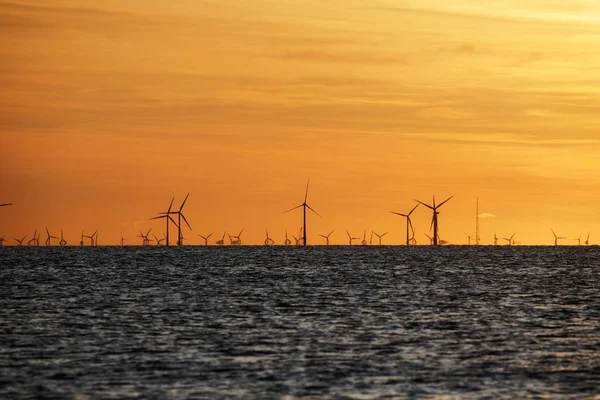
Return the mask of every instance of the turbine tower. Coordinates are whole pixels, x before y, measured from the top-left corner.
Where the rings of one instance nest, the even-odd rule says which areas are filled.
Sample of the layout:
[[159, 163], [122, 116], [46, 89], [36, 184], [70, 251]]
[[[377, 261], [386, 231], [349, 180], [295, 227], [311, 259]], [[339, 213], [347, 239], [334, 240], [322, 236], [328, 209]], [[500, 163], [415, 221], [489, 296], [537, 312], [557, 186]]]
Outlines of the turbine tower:
[[405, 214], [397, 212], [391, 211], [390, 212], [390, 213], [401, 216], [406, 218], [406, 245], [409, 246], [411, 241], [410, 233], [410, 229], [412, 229], [413, 231], [413, 236], [414, 234], [414, 229], [412, 223], [410, 216], [415, 210], [419, 205], [418, 203], [409, 213]]
[[305, 194], [305, 198], [303, 203], [284, 212], [285, 213], [287, 213], [301, 207], [303, 208], [303, 230], [302, 237], [303, 245], [306, 246], [307, 244], [307, 235], [306, 222], [307, 218], [306, 213], [307, 208], [317, 215], [318, 216], [323, 219], [323, 217], [319, 214], [307, 204], [307, 200], [309, 185], [309, 180], [308, 180]]
[[480, 244], [480, 229], [479, 210], [479, 199], [477, 196], [476, 201], [476, 227], [475, 240], [475, 244], [478, 245]]
[[432, 210], [433, 214], [432, 220], [430, 228], [433, 227], [433, 237], [434, 245], [438, 245], [438, 217], [439, 213], [438, 209], [442, 207], [445, 203], [452, 199], [454, 196], [450, 197], [438, 205], [436, 207], [435, 196], [433, 196], [433, 204], [431, 205], [426, 204], [418, 200], [414, 200]]

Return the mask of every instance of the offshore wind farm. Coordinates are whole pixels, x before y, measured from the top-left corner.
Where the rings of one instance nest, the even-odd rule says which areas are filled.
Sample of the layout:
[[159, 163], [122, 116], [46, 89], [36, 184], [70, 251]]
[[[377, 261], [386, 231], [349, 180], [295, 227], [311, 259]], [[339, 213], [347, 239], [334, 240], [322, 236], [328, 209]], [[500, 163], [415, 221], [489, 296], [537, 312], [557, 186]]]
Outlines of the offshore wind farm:
[[600, 345], [600, 57], [595, 50], [600, 36], [600, 2], [591, 0], [351, 0], [218, 0], [43, 0], [0, 0], [0, 372], [0, 399], [371, 399], [600, 399]]

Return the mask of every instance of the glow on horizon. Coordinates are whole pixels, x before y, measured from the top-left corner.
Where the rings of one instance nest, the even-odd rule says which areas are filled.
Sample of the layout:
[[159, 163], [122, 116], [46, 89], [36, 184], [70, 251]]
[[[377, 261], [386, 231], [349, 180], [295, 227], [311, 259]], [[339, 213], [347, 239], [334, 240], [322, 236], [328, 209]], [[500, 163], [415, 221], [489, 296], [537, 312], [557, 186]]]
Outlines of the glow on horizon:
[[[102, 232], [101, 244], [118, 244], [121, 231], [130, 244], [140, 229], [162, 230], [164, 224], [146, 220], [191, 192], [186, 215], [195, 231], [186, 235], [194, 245], [204, 242], [197, 234], [244, 230], [244, 242], [262, 244], [266, 227], [277, 244], [284, 241], [284, 230], [296, 232], [302, 218], [281, 213], [302, 200], [305, 180], [311, 178], [311, 204], [325, 219], [309, 218], [310, 243], [336, 228], [331, 243], [346, 244], [345, 232], [390, 231], [384, 243], [403, 243], [403, 222], [387, 212], [409, 210], [417, 199], [456, 197], [440, 212], [441, 237], [454, 243], [467, 243], [463, 232], [474, 233], [475, 196], [480, 198], [480, 212], [496, 215], [481, 221], [482, 243], [491, 245], [495, 231], [501, 237], [517, 232], [516, 240], [525, 244], [553, 244], [551, 228], [570, 239], [600, 231], [600, 112], [600, 56], [594, 50], [599, 38], [600, 4], [594, 1], [500, 0], [484, 4], [475, 0], [433, 1], [351, 0], [284, 2], [272, 0], [177, 1], [103, 0], [92, 3], [76, 0], [0, 1], [0, 52], [4, 95], [0, 99], [0, 202], [12, 202], [16, 205], [0, 209], [0, 236], [19, 237], [48, 226], [53, 235], [63, 228], [70, 243], [76, 242], [81, 230]], [[418, 209], [413, 220], [420, 245], [425, 243], [431, 215]]]

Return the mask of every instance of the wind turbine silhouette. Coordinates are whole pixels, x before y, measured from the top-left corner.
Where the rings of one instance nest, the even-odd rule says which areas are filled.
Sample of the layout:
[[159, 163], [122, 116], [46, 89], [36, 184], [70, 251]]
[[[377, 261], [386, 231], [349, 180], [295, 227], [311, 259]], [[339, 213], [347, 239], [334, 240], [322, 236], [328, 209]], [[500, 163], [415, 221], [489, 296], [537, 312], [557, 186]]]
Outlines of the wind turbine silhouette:
[[507, 241], [507, 245], [510, 246], [514, 243], [514, 236], [516, 235], [516, 231], [510, 238], [502, 238], [502, 239]]
[[380, 247], [382, 244], [382, 238], [390, 232], [386, 232], [380, 235], [376, 232], [373, 231], [373, 232], [378, 238]]
[[52, 236], [49, 232], [47, 227], [46, 226], [47, 238], [45, 242], [45, 246], [51, 246], [51, 239], [57, 239], [58, 241], [58, 237]]
[[306, 217], [306, 212], [307, 208], [310, 210], [322, 219], [324, 218], [319, 214], [307, 204], [307, 200], [309, 185], [309, 180], [308, 180], [305, 194], [305, 198], [303, 203], [284, 212], [285, 213], [287, 213], [301, 207], [303, 208], [303, 234], [302, 241], [304, 246], [308, 245], [307, 244], [307, 240]]
[[13, 203], [2, 203], [4, 204], [0, 204], [0, 207], [9, 206], [13, 205]]
[[[192, 230], [190, 225], [182, 211], [186, 203], [189, 196], [189, 192], [185, 198], [180, 207], [178, 211], [172, 212], [169, 211], [165, 213], [158, 214], [162, 216], [174, 215], [178, 215], [178, 221], [176, 224], [171, 218], [171, 220], [178, 228], [178, 238], [177, 245], [180, 246], [183, 244], [183, 241], [181, 221], [182, 218], [190, 230]], [[153, 218], [157, 219], [158, 217]], [[168, 221], [167, 224], [168, 227]]]
[[0, 247], [2, 247], [5, 240], [5, 237], [3, 236], [1, 237], [0, 238]]
[[573, 239], [573, 240], [578, 242], [578, 246], [581, 246], [581, 240], [582, 234], [580, 234], [578, 238]]
[[143, 246], [148, 246], [152, 240], [148, 238], [148, 237], [152, 230], [152, 228], [144, 235], [145, 234], [141, 231], [140, 230], [140, 235], [136, 236], [143, 239]]
[[496, 232], [494, 235], [494, 245], [497, 246], [498, 244], [498, 238]]
[[225, 242], [224, 241], [225, 235], [227, 234], [226, 230], [223, 235], [221, 240], [216, 241], [216, 244], [221, 246], [224, 245]]
[[[90, 239], [90, 246], [94, 246], [95, 242], [94, 240], [96, 233], [97, 235], [97, 230], [93, 235], [89, 236], [87, 235], [83, 235], [83, 237]], [[83, 240], [82, 241], [83, 243]]]
[[84, 231], [82, 231], [80, 243], [80, 246], [84, 246]]
[[464, 235], [467, 236], [468, 240], [468, 245], [471, 245], [471, 239], [475, 236], [473, 235], [469, 235], [465, 232], [463, 230]]
[[352, 237], [348, 231], [346, 229], [347, 234], [349, 238], [349, 245], [352, 246], [352, 241], [354, 240], [358, 240], [361, 238], [357, 237]]
[[[235, 236], [229, 235], [231, 245], [242, 245], [241, 236], [244, 230], [243, 228], [237, 236]], [[234, 239], [236, 240], [233, 240]]]
[[214, 232], [212, 233], [211, 233], [207, 236], [206, 237], [201, 235], [197, 235], [202, 238], [203, 238], [205, 242], [205, 246], [208, 246], [208, 239], [212, 236]]
[[25, 235], [22, 239], [13, 238], [18, 244], [18, 246], [23, 246], [23, 242], [26, 238], [29, 235]]
[[557, 246], [558, 246], [558, 240], [561, 239], [566, 239], [566, 237], [558, 237], [555, 232], [554, 232], [552, 228], [551, 230], [553, 234], [555, 239], [554, 241], [554, 245]]
[[453, 195], [438, 205], [436, 207], [435, 196], [433, 196], [433, 205], [429, 205], [418, 200], [414, 200], [432, 210], [433, 214], [430, 230], [433, 226], [433, 245], [438, 245], [438, 237], [439, 239], [438, 230], [438, 217], [439, 213], [438, 209], [443, 206], [443, 205], [454, 197]]
[[123, 237], [122, 232], [120, 235], [121, 237], [120, 242], [120, 246], [124, 246], [124, 242], [127, 240]]
[[37, 232], [37, 229], [35, 229], [34, 233], [33, 238], [28, 241], [28, 246], [39, 246], [39, 236]]
[[366, 229], [364, 232], [363, 239], [361, 243], [364, 246], [368, 244], [368, 242], [366, 240]]
[[586, 241], [583, 243], [587, 246], [589, 246], [589, 242], [590, 232], [589, 230]]
[[63, 230], [61, 227], [61, 235], [59, 245], [64, 247], [65, 246], [67, 245], [67, 241], [64, 238]]
[[410, 216], [415, 210], [419, 205], [418, 203], [409, 213], [405, 214], [397, 212], [391, 211], [390, 212], [390, 213], [401, 216], [406, 218], [406, 245], [409, 246], [410, 244], [410, 235], [409, 230], [413, 228], [413, 237], [414, 235], [414, 230]]
[[266, 229], [266, 238], [264, 242], [264, 243], [266, 246], [273, 245], [275, 244], [274, 240], [270, 238], [268, 233], [268, 229]]
[[162, 240], [163, 242], [166, 238], [167, 237], [160, 239], [154, 234], [153, 235], [154, 239], [155, 237], [156, 244], [157, 246], [161, 246], [162, 244]]
[[[166, 222], [166, 246], [170, 246], [170, 242], [169, 237], [170, 239], [169, 230], [169, 221], [170, 221], [176, 226], [179, 228], [179, 224], [178, 224], [172, 219], [171, 215], [173, 214], [174, 215], [179, 213], [177, 212], [171, 212], [172, 206], [174, 201], [174, 197], [173, 197], [168, 209], [166, 213], [161, 213], [161, 215], [148, 219], [151, 220], [162, 219], [164, 218]], [[181, 236], [180, 230], [179, 232], [179, 236]], [[180, 212], [183, 207], [183, 204], [180, 210]]]
[[433, 245], [433, 238], [427, 234], [424, 235], [427, 236], [430, 241], [430, 245]]
[[328, 235], [324, 235], [320, 234], [318, 235], [322, 237], [326, 240], [326, 244], [328, 247], [329, 243], [330, 245], [329, 238], [334, 231], [333, 229]]
[[289, 246], [291, 243], [290, 239], [289, 241], [287, 230], [285, 230], [285, 242], [284, 242], [286, 246]]

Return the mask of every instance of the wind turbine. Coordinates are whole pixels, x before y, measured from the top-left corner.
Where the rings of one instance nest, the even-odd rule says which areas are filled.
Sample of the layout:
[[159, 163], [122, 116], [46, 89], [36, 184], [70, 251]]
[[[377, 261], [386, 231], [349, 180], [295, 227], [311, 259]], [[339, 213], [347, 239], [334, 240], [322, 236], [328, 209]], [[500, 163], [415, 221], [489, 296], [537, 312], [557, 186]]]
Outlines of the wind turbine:
[[427, 234], [424, 235], [430, 240], [430, 245], [433, 245], [433, 238]]
[[589, 246], [589, 242], [590, 232], [588, 232], [587, 238], [585, 242], [583, 243], [587, 246]]
[[231, 245], [242, 245], [241, 236], [244, 230], [243, 228], [237, 236], [235, 236], [229, 235]]
[[372, 245], [373, 231], [371, 231], [369, 243], [369, 245]]
[[52, 236], [49, 232], [47, 227], [46, 226], [47, 238], [45, 242], [45, 246], [51, 246], [51, 239], [57, 239], [58, 241], [58, 237]]
[[211, 233], [207, 236], [206, 237], [201, 235], [197, 235], [202, 238], [203, 238], [205, 242], [205, 246], [208, 246], [208, 239], [212, 236], [214, 232], [212, 233]]
[[124, 246], [124, 242], [127, 240], [123, 237], [122, 232], [120, 235], [121, 237], [120, 242], [120, 246]]
[[496, 232], [494, 235], [494, 245], [497, 246], [498, 244], [498, 238]]
[[566, 239], [566, 237], [558, 237], [555, 232], [554, 232], [552, 228], [551, 230], [553, 234], [555, 239], [554, 241], [554, 245], [557, 246], [558, 246], [558, 240], [561, 239]]
[[514, 236], [516, 235], [516, 231], [510, 238], [502, 238], [502, 239], [507, 241], [507, 245], [510, 246], [514, 243]]
[[[174, 197], [173, 197], [168, 209], [166, 213], [161, 213], [161, 215], [148, 219], [151, 220], [162, 219], [164, 218], [166, 222], [166, 246], [170, 246], [169, 233], [169, 221], [179, 228], [179, 225], [172, 219], [171, 215], [173, 214], [174, 215], [179, 213], [177, 212], [173, 212], [171, 211], [174, 200]], [[183, 204], [182, 207], [180, 208], [183, 208]]]
[[26, 235], [21, 239], [13, 238], [18, 244], [18, 246], [23, 246], [23, 242], [26, 238], [28, 236]]
[[[180, 207], [178, 211], [172, 212], [169, 211], [165, 213], [160, 213], [161, 216], [168, 216], [174, 214], [178, 215], [178, 221], [176, 224], [171, 218], [171, 220], [178, 228], [178, 238], [177, 245], [180, 246], [183, 244], [183, 239], [181, 225], [181, 220], [182, 218], [190, 230], [192, 230], [190, 225], [182, 211], [186, 203], [189, 196], [189, 192], [185, 198]], [[168, 225], [168, 219], [167, 220], [167, 227]], [[157, 219], [158, 217], [153, 218]]]
[[275, 244], [274, 240], [270, 238], [268, 233], [268, 229], [266, 229], [266, 238], [264, 242], [265, 246], [275, 245], [273, 244]]
[[324, 235], [320, 234], [318, 235], [322, 237], [326, 240], [326, 244], [328, 247], [329, 243], [329, 238], [334, 231], [333, 229], [328, 235]]
[[3, 236], [1, 237], [0, 238], [0, 247], [2, 247], [5, 240], [5, 237]]
[[84, 246], [84, 231], [82, 231], [80, 242], [80, 246]]
[[439, 213], [438, 209], [455, 196], [452, 196], [447, 199], [438, 205], [436, 207], [435, 196], [433, 196], [433, 205], [429, 205], [422, 202], [418, 200], [414, 200], [432, 210], [433, 214], [430, 230], [433, 226], [433, 245], [438, 245], [438, 237], [439, 239], [438, 230], [438, 217]]
[[469, 235], [465, 232], [463, 230], [464, 235], [467, 236], [468, 240], [468, 245], [471, 245], [471, 240], [474, 236], [473, 235]]
[[62, 227], [61, 229], [61, 235], [59, 245], [64, 247], [65, 246], [67, 245], [67, 241], [64, 239], [64, 235]]
[[391, 211], [390, 212], [390, 213], [401, 216], [406, 218], [406, 245], [409, 246], [410, 244], [410, 229], [413, 229], [413, 236], [414, 234], [414, 230], [410, 216], [415, 210], [419, 205], [418, 203], [409, 213], [405, 214], [397, 212]]
[[382, 244], [382, 238], [390, 232], [386, 232], [380, 235], [376, 232], [373, 231], [373, 232], [378, 238], [380, 247]]
[[304, 246], [308, 245], [307, 244], [307, 240], [306, 217], [306, 212], [307, 208], [317, 215], [318, 216], [323, 219], [323, 217], [319, 214], [307, 204], [307, 200], [309, 185], [309, 180], [308, 180], [305, 194], [305, 198], [303, 203], [284, 212], [285, 213], [287, 213], [301, 207], [303, 208], [303, 230], [302, 241]]
[[295, 241], [295, 245], [297, 246], [301, 244], [300, 243], [301, 238], [296, 238], [296, 236], [294, 235], [291, 236], [293, 237]]
[[289, 241], [287, 230], [285, 230], [285, 242], [284, 242], [286, 246], [289, 246], [291, 243], [290, 239]]
[[216, 244], [221, 246], [224, 245], [224, 240], [226, 234], [227, 234], [226, 230], [223, 235], [221, 240], [216, 241]]
[[145, 235], [141, 230], [139, 235], [136, 237], [142, 238], [143, 242], [142, 246], [148, 246], [152, 240], [148, 238], [148, 237], [152, 230], [152, 227]]
[[37, 232], [37, 229], [35, 229], [34, 233], [33, 238], [28, 241], [28, 246], [39, 246], [39, 236]]
[[573, 240], [578, 242], [578, 246], [581, 246], [581, 240], [582, 234], [579, 234], [581, 235], [577, 238], [573, 239]]
[[366, 229], [364, 232], [363, 239], [361, 243], [363, 246], [367, 245], [368, 242], [366, 240]]
[[162, 244], [162, 240], [163, 242], [166, 238], [167, 237], [160, 239], [154, 234], [153, 235], [154, 239], [155, 237], [156, 244], [157, 246], [161, 246]]
[[352, 241], [354, 240], [358, 240], [361, 238], [357, 237], [352, 237], [348, 231], [346, 229], [347, 234], [349, 238], [349, 245], [352, 246]]

